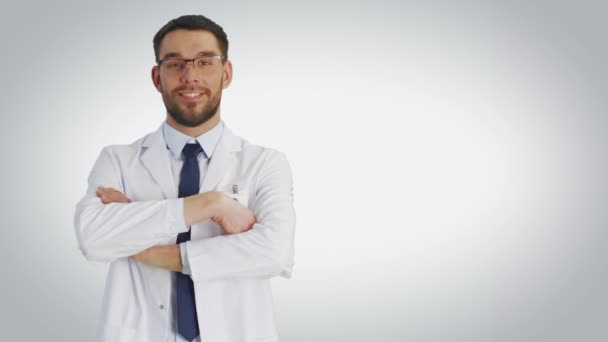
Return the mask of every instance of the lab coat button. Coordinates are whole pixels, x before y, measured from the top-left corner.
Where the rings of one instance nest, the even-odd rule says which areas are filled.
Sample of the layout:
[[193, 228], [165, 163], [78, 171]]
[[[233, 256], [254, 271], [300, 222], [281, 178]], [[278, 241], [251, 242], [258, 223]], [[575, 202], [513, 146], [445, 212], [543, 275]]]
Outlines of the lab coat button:
[[162, 304], [160, 304], [159, 307], [160, 310], [163, 310], [164, 309], [164, 305]]

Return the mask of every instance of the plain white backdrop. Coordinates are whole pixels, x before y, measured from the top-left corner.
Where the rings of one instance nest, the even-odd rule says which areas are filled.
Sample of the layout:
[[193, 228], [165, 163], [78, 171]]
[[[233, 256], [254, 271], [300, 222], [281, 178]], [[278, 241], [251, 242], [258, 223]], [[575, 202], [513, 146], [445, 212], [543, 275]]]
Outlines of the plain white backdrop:
[[203, 13], [224, 27], [229, 36], [235, 81], [223, 94], [222, 118], [236, 133], [255, 143], [285, 151], [294, 172], [297, 219], [295, 275], [292, 280], [273, 280], [277, 316], [282, 342], [331, 341], [505, 341], [605, 341], [608, 312], [607, 237], [607, 81], [606, 4], [591, 1], [481, 2], [349, 2], [89, 1], [3, 1], [0, 7], [2, 87], [0, 91], [2, 203], [0, 341], [91, 341], [96, 327], [107, 265], [87, 263], [77, 248], [73, 226], [74, 205], [84, 193], [87, 175], [103, 145], [129, 143], [158, 127], [164, 118], [164, 105], [150, 82], [150, 70], [154, 62], [152, 36], [169, 20], [183, 14]]

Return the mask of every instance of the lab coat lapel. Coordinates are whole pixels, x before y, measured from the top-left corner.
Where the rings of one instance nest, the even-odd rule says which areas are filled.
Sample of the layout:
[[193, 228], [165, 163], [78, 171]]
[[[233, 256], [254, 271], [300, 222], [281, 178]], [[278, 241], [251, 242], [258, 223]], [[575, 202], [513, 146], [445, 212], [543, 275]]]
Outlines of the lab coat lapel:
[[200, 189], [201, 193], [214, 190], [216, 186], [234, 165], [237, 159], [237, 152], [240, 151], [240, 139], [231, 132], [224, 123], [224, 131], [212, 156], [210, 162], [206, 175], [204, 176], [203, 183]]
[[170, 164], [169, 155], [162, 132], [162, 126], [158, 130], [147, 136], [142, 145], [143, 149], [141, 159], [143, 164], [157, 184], [159, 185], [163, 193], [167, 199], [177, 198], [177, 192]]

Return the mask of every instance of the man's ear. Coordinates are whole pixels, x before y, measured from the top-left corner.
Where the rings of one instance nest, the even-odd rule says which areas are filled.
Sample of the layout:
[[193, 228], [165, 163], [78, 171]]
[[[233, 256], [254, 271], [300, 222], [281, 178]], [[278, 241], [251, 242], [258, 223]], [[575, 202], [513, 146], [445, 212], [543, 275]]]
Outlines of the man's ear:
[[233, 71], [232, 64], [230, 60], [227, 60], [223, 65], [223, 89], [226, 89], [230, 84], [232, 80], [233, 75]]
[[161, 92], [161, 85], [160, 74], [160, 70], [158, 66], [153, 66], [152, 70], [151, 71], [151, 75], [153, 83], [158, 92]]

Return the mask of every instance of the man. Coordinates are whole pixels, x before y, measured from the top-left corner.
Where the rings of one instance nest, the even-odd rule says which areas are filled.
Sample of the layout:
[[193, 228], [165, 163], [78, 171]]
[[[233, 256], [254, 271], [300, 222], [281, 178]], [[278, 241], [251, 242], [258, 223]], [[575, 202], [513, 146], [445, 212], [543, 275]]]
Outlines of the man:
[[105, 290], [98, 341], [159, 342], [190, 341], [223, 342], [278, 341], [269, 278], [279, 275], [290, 278], [293, 266], [295, 214], [293, 206], [292, 177], [289, 165], [283, 153], [249, 143], [233, 134], [220, 119], [221, 91], [229, 86], [232, 79], [232, 65], [228, 58], [228, 40], [222, 28], [204, 16], [182, 16], [167, 23], [153, 38], [157, 64], [152, 69], [153, 83], [162, 96], [167, 112], [166, 120], [156, 132], [151, 133], [129, 145], [110, 146], [103, 149], [89, 176], [87, 193], [76, 207], [75, 226], [79, 247], [88, 260], [110, 262]]

